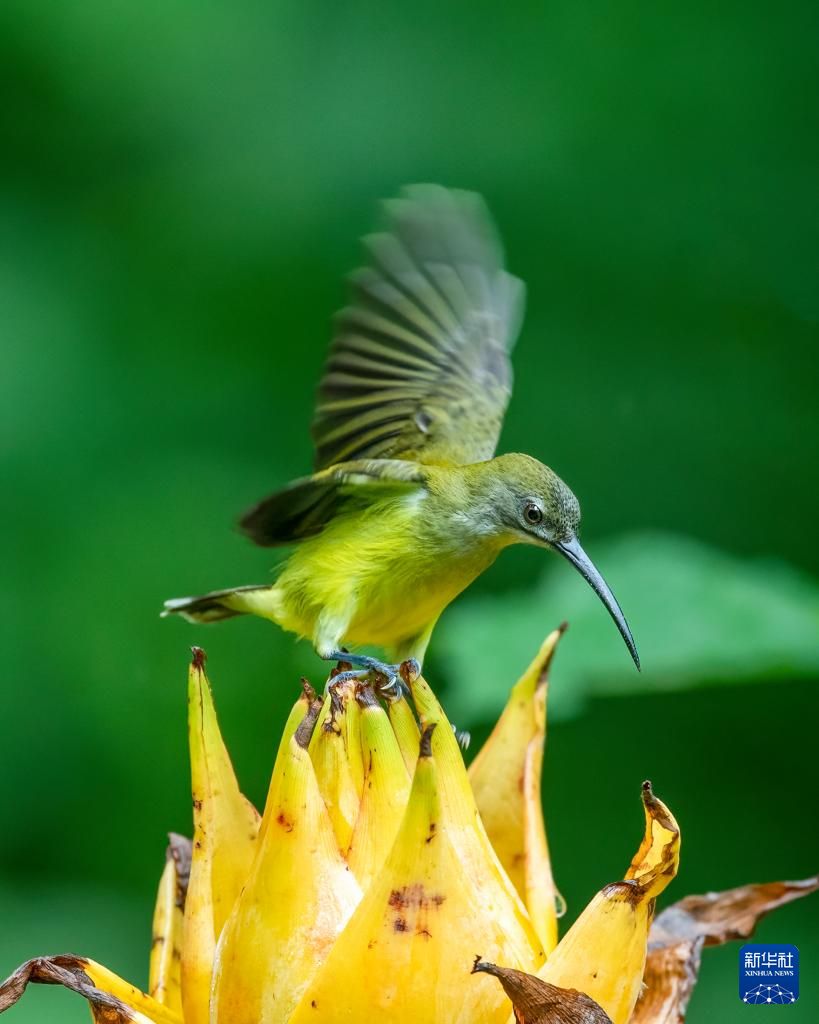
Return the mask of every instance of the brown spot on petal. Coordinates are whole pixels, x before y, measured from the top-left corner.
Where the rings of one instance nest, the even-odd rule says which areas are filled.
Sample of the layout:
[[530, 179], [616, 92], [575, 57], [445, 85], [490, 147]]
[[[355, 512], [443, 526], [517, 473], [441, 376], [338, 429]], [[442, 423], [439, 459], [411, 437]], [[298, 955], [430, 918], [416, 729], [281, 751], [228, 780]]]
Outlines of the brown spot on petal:
[[399, 667], [399, 674], [406, 685], [409, 686], [416, 680], [416, 675], [413, 664], [410, 660], [408, 660], [401, 663]]
[[424, 728], [420, 739], [419, 758], [430, 758], [432, 754], [431, 746], [433, 733], [436, 727], [436, 723], [430, 723]]
[[392, 890], [388, 900], [388, 906], [394, 913], [392, 925], [394, 932], [399, 933], [413, 932], [418, 935], [430, 938], [432, 933], [429, 926], [430, 916], [445, 902], [446, 896], [437, 892], [428, 892], [421, 883], [415, 884]]
[[[541, 667], [539, 671], [536, 684], [539, 689], [544, 686], [548, 681], [548, 677], [558, 644], [556, 642], [552, 648]], [[564, 620], [555, 630], [559, 634], [558, 639], [563, 636], [569, 627], [569, 622]]]
[[298, 745], [304, 749], [308, 748], [322, 705], [321, 700], [316, 700], [311, 704], [296, 731], [294, 738]]
[[287, 833], [292, 832], [294, 828], [294, 824], [282, 810], [276, 817], [276, 821]]
[[439, 907], [446, 901], [446, 896], [439, 893], [428, 893], [422, 883], [417, 883], [392, 890], [388, 901], [391, 908], [401, 910], [413, 908], [426, 909], [432, 907]]
[[340, 736], [341, 730], [337, 723], [337, 719], [339, 715], [343, 714], [345, 710], [343, 698], [338, 685], [332, 685], [329, 687], [330, 705], [330, 710], [323, 724], [323, 731], [330, 733]]
[[355, 693], [355, 697], [358, 704], [362, 707], [378, 707], [378, 700], [371, 684], [359, 684], [356, 688]]
[[643, 894], [643, 888], [635, 879], [628, 879], [615, 882], [605, 886], [601, 891], [605, 897], [616, 902], [625, 902], [632, 906], [636, 906], [642, 898]]
[[667, 810], [661, 802], [654, 795], [651, 781], [647, 780], [642, 783], [641, 792], [641, 797], [644, 805], [648, 813], [664, 828], [672, 832], [677, 832], [677, 826]]

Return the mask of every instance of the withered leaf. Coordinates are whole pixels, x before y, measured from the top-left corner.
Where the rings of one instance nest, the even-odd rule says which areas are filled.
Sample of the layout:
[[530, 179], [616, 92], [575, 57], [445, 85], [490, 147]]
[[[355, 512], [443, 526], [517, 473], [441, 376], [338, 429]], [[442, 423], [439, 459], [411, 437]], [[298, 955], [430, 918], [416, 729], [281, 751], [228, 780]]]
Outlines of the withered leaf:
[[61, 985], [85, 997], [91, 1006], [95, 1020], [103, 1024], [132, 1024], [137, 1018], [133, 1011], [118, 999], [96, 988], [83, 969], [86, 962], [83, 958], [71, 955], [35, 958], [21, 965], [0, 987], [0, 1014], [20, 999], [29, 983], [54, 984]]
[[566, 989], [548, 983], [534, 976], [517, 970], [499, 967], [483, 960], [477, 955], [471, 973], [487, 973], [497, 978], [512, 1002], [516, 1021], [520, 1024], [612, 1024], [611, 1020], [599, 1004], [585, 994], [573, 989]]
[[631, 1020], [631, 1024], [683, 1024], [688, 1003], [698, 976], [702, 948], [752, 936], [759, 920], [772, 910], [819, 889], [819, 875], [799, 881], [747, 885], [717, 893], [689, 896], [667, 908], [655, 920], [649, 936], [649, 949], [644, 977], [644, 987]]
[[819, 889], [819, 875], [802, 880], [747, 885], [717, 893], [688, 896], [664, 910], [656, 919], [650, 933], [650, 948], [668, 944], [683, 939], [705, 938], [705, 945], [717, 945], [733, 939], [741, 939], [751, 936], [759, 920], [772, 910], [811, 893]]

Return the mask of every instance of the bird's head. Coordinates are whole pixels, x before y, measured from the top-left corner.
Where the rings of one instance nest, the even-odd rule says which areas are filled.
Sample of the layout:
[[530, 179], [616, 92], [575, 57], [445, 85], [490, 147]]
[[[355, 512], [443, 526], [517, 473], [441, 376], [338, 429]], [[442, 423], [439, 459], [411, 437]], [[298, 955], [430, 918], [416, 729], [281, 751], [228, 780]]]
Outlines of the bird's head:
[[501, 455], [486, 464], [491, 482], [489, 488], [497, 524], [510, 541], [552, 547], [576, 538], [580, 521], [580, 508], [578, 500], [570, 489], [551, 469], [532, 457], [521, 454]]
[[627, 622], [612, 592], [579, 543], [580, 507], [577, 499], [571, 490], [551, 469], [530, 456], [522, 454], [507, 454], [484, 463], [482, 492], [486, 504], [484, 514], [500, 536], [510, 543], [527, 543], [557, 551], [571, 563], [595, 591], [613, 618], [638, 669], [641, 663]]

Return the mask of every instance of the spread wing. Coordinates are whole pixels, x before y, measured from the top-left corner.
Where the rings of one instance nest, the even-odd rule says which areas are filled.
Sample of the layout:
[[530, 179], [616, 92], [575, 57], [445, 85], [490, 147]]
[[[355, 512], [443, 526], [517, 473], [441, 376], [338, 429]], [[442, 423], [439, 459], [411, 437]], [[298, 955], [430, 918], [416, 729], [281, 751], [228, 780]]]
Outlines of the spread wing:
[[342, 510], [359, 502], [371, 502], [376, 493], [382, 496], [405, 494], [423, 489], [427, 482], [427, 474], [421, 466], [408, 461], [372, 459], [343, 463], [291, 483], [281, 490], [264, 499], [244, 514], [239, 523], [241, 530], [259, 546], [274, 546], [293, 543], [318, 534]]
[[522, 317], [524, 297], [523, 283], [503, 270], [503, 249], [483, 200], [476, 194], [426, 184], [406, 188], [401, 198], [386, 202], [386, 230], [363, 239], [371, 263], [351, 276], [352, 303], [337, 316], [335, 335], [320, 388], [312, 432], [316, 448], [316, 469], [353, 459], [405, 459], [427, 464], [468, 464], [493, 456], [511, 391], [512, 375], [509, 357]]

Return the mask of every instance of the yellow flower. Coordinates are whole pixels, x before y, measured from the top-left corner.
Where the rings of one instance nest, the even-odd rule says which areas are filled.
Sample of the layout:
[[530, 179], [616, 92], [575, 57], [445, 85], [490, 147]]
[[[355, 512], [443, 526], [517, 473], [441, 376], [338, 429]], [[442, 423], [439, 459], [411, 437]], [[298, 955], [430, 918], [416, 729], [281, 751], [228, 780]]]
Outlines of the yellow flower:
[[[119, 1024], [336, 1024], [507, 1024], [513, 1017], [524, 1024], [657, 1022], [687, 998], [669, 965], [697, 961], [702, 941], [720, 941], [740, 933], [714, 926], [742, 905], [747, 935], [759, 913], [815, 887], [816, 879], [759, 895], [751, 886], [701, 913], [691, 909], [684, 937], [666, 927], [645, 967], [655, 900], [677, 872], [680, 841], [678, 825], [647, 782], [642, 789], [645, 835], [623, 879], [603, 887], [558, 943], [557, 905], [541, 807], [540, 789], [546, 722], [547, 672], [561, 631], [553, 632], [515, 688], [495, 729], [467, 772], [457, 738], [425, 679], [406, 677], [411, 696], [384, 705], [370, 685], [331, 682], [322, 701], [306, 684], [285, 725], [262, 818], [241, 793], [219, 729], [201, 650], [195, 650], [189, 676], [189, 725], [194, 827], [192, 843], [173, 834], [155, 908], [147, 994], [88, 959], [69, 955], [28, 961], [0, 987], [0, 1012], [15, 1003], [29, 982], [61, 983], [87, 997], [96, 1020]], [[635, 1010], [645, 977], [652, 985]]]

